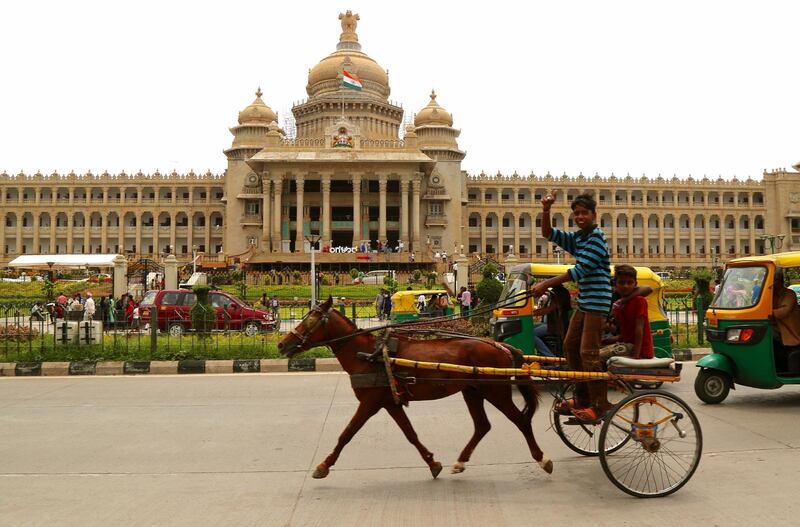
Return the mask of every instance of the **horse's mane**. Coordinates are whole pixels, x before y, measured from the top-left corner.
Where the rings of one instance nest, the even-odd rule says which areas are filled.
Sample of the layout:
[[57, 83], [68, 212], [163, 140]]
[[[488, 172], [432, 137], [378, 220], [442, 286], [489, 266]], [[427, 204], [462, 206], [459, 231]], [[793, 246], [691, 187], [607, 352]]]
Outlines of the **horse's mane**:
[[335, 309], [331, 306], [328, 310], [329, 315], [333, 315], [338, 318], [345, 321], [351, 329], [355, 330], [359, 329], [357, 325], [350, 319], [346, 316], [341, 314], [338, 310]]

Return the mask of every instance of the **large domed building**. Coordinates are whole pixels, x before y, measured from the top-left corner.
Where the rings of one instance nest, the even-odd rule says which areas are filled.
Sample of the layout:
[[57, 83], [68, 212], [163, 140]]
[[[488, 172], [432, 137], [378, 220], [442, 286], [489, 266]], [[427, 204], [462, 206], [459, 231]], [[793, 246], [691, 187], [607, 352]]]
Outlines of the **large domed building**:
[[[267, 94], [258, 89], [255, 100], [238, 113], [224, 174], [19, 174], [0, 173], [0, 265], [20, 254], [119, 252], [142, 258], [175, 253], [181, 261], [188, 262], [194, 249], [223, 266], [232, 256], [257, 268], [308, 267], [309, 240], [320, 239], [319, 261], [324, 266], [394, 268], [431, 262], [437, 252], [550, 262], [560, 259], [540, 233], [538, 200], [551, 188], [561, 191], [552, 212], [555, 227], [571, 228], [569, 201], [580, 192], [592, 192], [598, 200], [600, 226], [604, 229], [615, 262], [633, 262], [667, 270], [716, 265], [733, 256], [769, 251], [771, 235], [783, 234], [782, 249], [800, 250], [800, 167], [765, 171], [761, 180], [611, 176], [467, 174], [460, 167], [466, 153], [459, 148], [457, 122], [432, 90], [429, 102], [411, 117], [392, 100], [388, 70], [363, 50], [356, 31], [360, 16], [349, 11], [339, 15], [341, 33], [331, 52], [309, 69], [306, 87], [307, 98], [292, 107], [294, 130], [283, 131]], [[388, 245], [398, 252], [369, 252]]]

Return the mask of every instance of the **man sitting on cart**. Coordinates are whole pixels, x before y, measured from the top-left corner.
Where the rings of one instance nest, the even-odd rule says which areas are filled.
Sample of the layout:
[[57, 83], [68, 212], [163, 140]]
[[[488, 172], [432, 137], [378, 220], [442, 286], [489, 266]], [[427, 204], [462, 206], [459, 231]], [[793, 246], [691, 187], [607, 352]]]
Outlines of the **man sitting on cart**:
[[649, 359], [654, 357], [654, 349], [648, 314], [648, 304], [644, 297], [653, 290], [648, 287], [642, 292], [638, 286], [636, 269], [629, 265], [616, 265], [614, 279], [616, 292], [620, 297], [612, 306], [611, 314], [618, 329], [618, 335], [605, 339], [603, 344], [611, 344], [600, 349], [600, 358], [605, 361], [612, 356], [624, 356], [637, 359]]
[[[537, 283], [533, 289], [533, 297], [537, 298], [550, 288], [569, 281], [575, 281], [578, 287], [577, 310], [570, 322], [564, 344], [565, 356], [571, 369], [577, 371], [603, 371], [603, 364], [598, 355], [605, 321], [611, 306], [612, 295], [609, 253], [603, 231], [595, 223], [597, 217], [595, 200], [588, 194], [579, 195], [571, 202], [572, 216], [579, 231], [567, 232], [551, 227], [550, 210], [556, 198], [557, 191], [552, 191], [542, 199], [542, 235], [575, 257], [576, 265], [563, 274]], [[605, 381], [579, 382], [575, 390], [575, 399], [564, 402], [557, 410], [562, 413], [573, 414], [580, 420], [591, 421], [600, 419], [611, 406], [607, 399], [607, 385]]]

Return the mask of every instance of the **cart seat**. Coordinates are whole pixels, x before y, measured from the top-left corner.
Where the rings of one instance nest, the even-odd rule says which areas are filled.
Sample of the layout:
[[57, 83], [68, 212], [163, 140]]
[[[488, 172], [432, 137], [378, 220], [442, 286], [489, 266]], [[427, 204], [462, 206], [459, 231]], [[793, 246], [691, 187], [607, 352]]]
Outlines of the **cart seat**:
[[675, 361], [674, 359], [670, 358], [637, 359], [620, 356], [613, 356], [606, 362], [609, 367], [614, 366], [619, 367], [643, 369], [658, 368], [671, 368]]
[[682, 364], [671, 358], [636, 359], [619, 356], [615, 356], [610, 358], [607, 362], [608, 371], [612, 373], [627, 374], [637, 374], [651, 376], [660, 376], [675, 377], [679, 375]]

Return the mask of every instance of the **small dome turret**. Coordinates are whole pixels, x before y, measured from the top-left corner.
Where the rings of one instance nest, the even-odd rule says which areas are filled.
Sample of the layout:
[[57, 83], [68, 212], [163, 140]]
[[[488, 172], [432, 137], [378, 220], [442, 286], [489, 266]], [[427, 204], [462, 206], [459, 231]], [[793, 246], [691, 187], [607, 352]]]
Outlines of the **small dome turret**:
[[436, 99], [437, 95], [433, 89], [430, 95], [430, 101], [426, 107], [416, 114], [414, 121], [415, 126], [434, 125], [442, 125], [450, 127], [453, 125], [453, 116], [437, 103]]
[[238, 120], [239, 124], [246, 124], [253, 123], [268, 124], [274, 121], [277, 121], [277, 116], [273, 110], [263, 102], [261, 98], [262, 94], [260, 87], [256, 91], [256, 99], [248, 106], [239, 113]]

